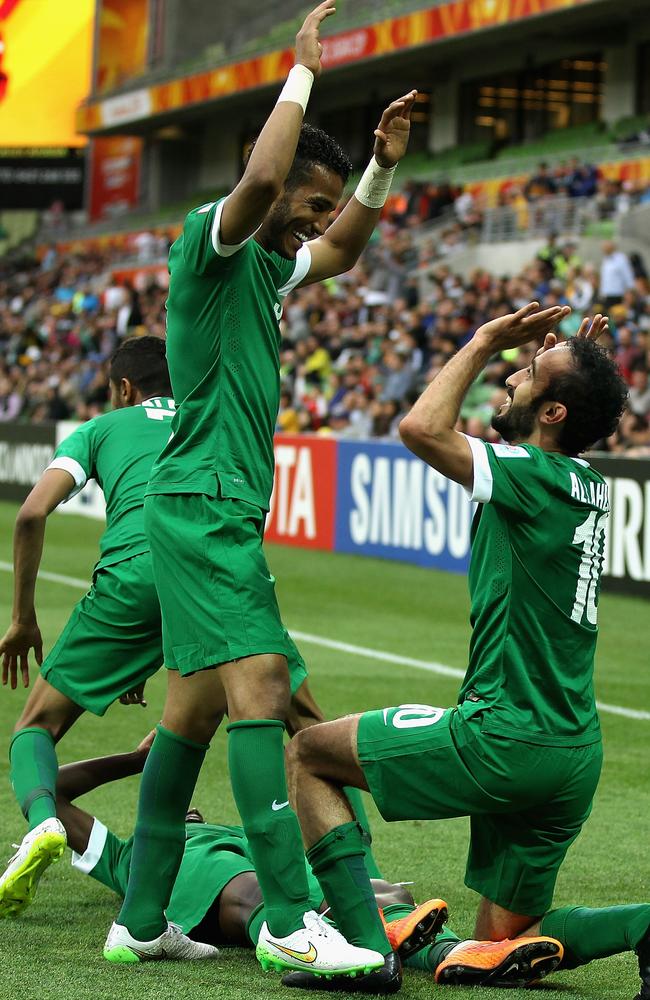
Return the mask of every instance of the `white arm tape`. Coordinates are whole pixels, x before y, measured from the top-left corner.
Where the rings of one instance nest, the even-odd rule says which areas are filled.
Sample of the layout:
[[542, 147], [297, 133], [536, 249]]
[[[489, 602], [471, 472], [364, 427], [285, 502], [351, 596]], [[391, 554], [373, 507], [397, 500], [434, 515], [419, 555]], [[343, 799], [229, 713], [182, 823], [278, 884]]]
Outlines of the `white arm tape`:
[[290, 71], [286, 81], [276, 103], [285, 102], [292, 102], [300, 105], [304, 116], [314, 80], [314, 74], [305, 66], [301, 64], [296, 64]]
[[354, 193], [357, 200], [366, 207], [373, 209], [382, 208], [386, 201], [396, 167], [387, 168], [381, 167], [373, 155]]

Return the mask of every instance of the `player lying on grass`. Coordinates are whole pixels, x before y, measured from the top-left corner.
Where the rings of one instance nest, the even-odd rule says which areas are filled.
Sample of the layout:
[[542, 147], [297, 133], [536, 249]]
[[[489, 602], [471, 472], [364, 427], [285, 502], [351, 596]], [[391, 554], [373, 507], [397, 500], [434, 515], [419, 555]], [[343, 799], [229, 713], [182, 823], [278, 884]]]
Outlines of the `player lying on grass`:
[[351, 973], [384, 963], [377, 950], [347, 946], [309, 906], [300, 828], [288, 800], [283, 750], [284, 724], [291, 699], [287, 663], [292, 653], [262, 548], [263, 529], [273, 484], [273, 437], [279, 402], [279, 328], [283, 299], [294, 288], [342, 273], [354, 266], [377, 224], [396, 165], [406, 152], [415, 90], [388, 105], [374, 133], [374, 153], [356, 191], [330, 227], [328, 222], [341, 197], [352, 164], [330, 135], [302, 124], [311, 86], [321, 69], [320, 25], [334, 10], [333, 0], [325, 0], [307, 17], [296, 39], [296, 63], [252, 150], [241, 180], [228, 196], [190, 212], [169, 257], [170, 285], [167, 306], [167, 353], [172, 383], [178, 402], [171, 438], [154, 467], [147, 492], [145, 520], [164, 625], [164, 657], [168, 672], [168, 695], [160, 727], [143, 773], [129, 887], [103, 949], [107, 960], [122, 961], [130, 950], [168, 950], [165, 912], [182, 855], [184, 819], [207, 748], [221, 719], [219, 679], [226, 691], [230, 714], [228, 748], [231, 788], [250, 846], [269, 917], [258, 940], [258, 958], [290, 967]]
[[[144, 492], [154, 460], [169, 437], [174, 408], [163, 340], [150, 336], [125, 341], [113, 355], [110, 365], [111, 412], [84, 423], [58, 446], [54, 458], [19, 510], [14, 531], [14, 599], [12, 623], [0, 643], [3, 684], [16, 688], [19, 672], [25, 688], [29, 683], [29, 656], [32, 649], [41, 670], [15, 728], [10, 747], [10, 778], [18, 802], [30, 829], [0, 882], [0, 917], [17, 913], [30, 900], [15, 897], [10, 882], [22, 865], [38, 861], [39, 871], [63, 852], [66, 833], [56, 817], [55, 792], [58, 763], [55, 746], [86, 710], [101, 717], [116, 699], [128, 705], [141, 702], [145, 682], [162, 664], [161, 615], [151, 569], [151, 558], [143, 524]], [[41, 635], [35, 608], [35, 586], [43, 548], [47, 518], [58, 505], [76, 494], [91, 477], [102, 487], [106, 501], [106, 529], [100, 541], [100, 552], [88, 593], [79, 601], [54, 647], [43, 663]]]
[[[443, 369], [403, 420], [399, 430], [408, 447], [442, 474], [462, 484], [479, 505], [473, 525], [470, 577], [472, 635], [467, 673], [455, 709], [405, 704], [316, 726], [297, 737], [288, 748], [290, 790], [298, 811], [311, 867], [320, 880], [342, 933], [352, 942], [379, 951], [388, 950], [383, 928], [364, 899], [370, 898], [356, 826], [340, 790], [340, 783], [369, 789], [385, 820], [434, 819], [470, 815], [472, 832], [465, 884], [481, 894], [475, 936], [493, 940], [540, 932], [560, 940], [571, 954], [582, 959], [610, 953], [615, 939], [619, 950], [640, 945], [643, 977], [650, 976], [646, 961], [647, 908], [638, 908], [638, 922], [630, 932], [629, 911], [550, 910], [558, 869], [590, 812], [601, 769], [601, 736], [593, 686], [597, 607], [605, 523], [609, 507], [607, 484], [580, 454], [594, 442], [614, 432], [628, 393], [614, 361], [594, 342], [607, 325], [601, 315], [583, 323], [576, 339], [559, 345], [551, 328], [570, 310], [558, 307], [540, 311], [534, 302], [516, 313], [486, 323]], [[544, 344], [530, 366], [506, 379], [508, 399], [494, 416], [493, 425], [509, 444], [491, 445], [456, 432], [460, 409], [469, 387], [494, 355], [535, 339]], [[369, 975], [368, 988], [398, 989], [400, 972], [384, 969]], [[301, 972], [284, 978], [289, 985], [317, 989], [315, 978]]]
[[[218, 946], [255, 948], [266, 914], [250, 850], [242, 828], [205, 823], [199, 810], [193, 809], [186, 816], [184, 851], [167, 912], [170, 922], [178, 927], [194, 942], [209, 947], [204, 954], [195, 950], [191, 958], [216, 958]], [[505, 969], [515, 966], [529, 970], [529, 977], [538, 977], [557, 963], [558, 945], [544, 938], [506, 942], [463, 942], [448, 928], [443, 926], [447, 911], [443, 900], [431, 900], [417, 907], [407, 889], [379, 878], [371, 881], [376, 904], [382, 911], [389, 941], [408, 967], [435, 973], [460, 962], [474, 969], [477, 984], [493, 986]], [[73, 800], [106, 783], [140, 773], [154, 736], [152, 732], [134, 752], [66, 765], [60, 769], [57, 785], [57, 808], [73, 852], [72, 865], [124, 897], [131, 859], [133, 839], [121, 840], [98, 820], [73, 804]], [[315, 876], [306, 868], [310, 904], [317, 913], [327, 909], [322, 890]]]

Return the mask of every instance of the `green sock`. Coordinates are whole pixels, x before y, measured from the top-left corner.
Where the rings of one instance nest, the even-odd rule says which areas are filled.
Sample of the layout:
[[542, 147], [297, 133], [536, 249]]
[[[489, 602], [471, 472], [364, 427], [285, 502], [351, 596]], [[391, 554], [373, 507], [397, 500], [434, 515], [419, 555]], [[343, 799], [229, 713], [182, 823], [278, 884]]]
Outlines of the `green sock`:
[[350, 943], [375, 950], [386, 956], [392, 951], [386, 936], [364, 861], [364, 850], [361, 827], [355, 822], [349, 822], [335, 828], [318, 841], [306, 854], [313, 871], [319, 880], [337, 926]]
[[266, 920], [266, 912], [263, 902], [255, 908], [248, 919], [246, 927], [246, 932], [254, 949], [259, 939], [259, 935], [262, 925]]
[[[460, 940], [457, 935], [445, 925], [433, 942], [425, 946], [404, 960], [404, 965], [410, 968], [433, 973], [444, 958], [449, 952]], [[384, 919], [388, 922], [400, 919], [412, 913], [416, 907], [412, 904], [395, 903], [383, 908]]]
[[449, 928], [445, 925], [434, 941], [406, 959], [404, 963], [409, 968], [435, 973], [438, 966], [461, 939]]
[[372, 837], [369, 820], [366, 812], [361, 790], [356, 788], [347, 786], [342, 789], [349, 802], [357, 821], [362, 831], [366, 869], [370, 877], [379, 879], [383, 878], [373, 854], [372, 849]]
[[13, 737], [10, 744], [10, 776], [15, 796], [31, 830], [48, 818], [56, 817], [56, 783], [58, 771], [58, 764], [54, 741], [49, 731], [39, 727], [30, 727], [19, 730]]
[[562, 967], [573, 968], [587, 963], [592, 960], [628, 951], [634, 951], [650, 926], [650, 904], [635, 904], [599, 908], [567, 907], [551, 911], [543, 917], [540, 926], [540, 933], [555, 938], [561, 942], [565, 950]]
[[201, 767], [208, 747], [183, 738], [159, 725], [142, 776], [127, 891], [117, 922], [125, 926], [136, 939], [144, 941], [152, 940], [165, 930], [167, 923], [164, 913], [169, 901], [183, 853], [185, 841], [185, 818]]
[[289, 807], [284, 760], [284, 724], [273, 720], [251, 720], [229, 724], [228, 760], [233, 793], [251, 851], [265, 906], [266, 917], [271, 934], [277, 937], [285, 937], [303, 925], [303, 914], [309, 909], [307, 875], [300, 828], [295, 812]]

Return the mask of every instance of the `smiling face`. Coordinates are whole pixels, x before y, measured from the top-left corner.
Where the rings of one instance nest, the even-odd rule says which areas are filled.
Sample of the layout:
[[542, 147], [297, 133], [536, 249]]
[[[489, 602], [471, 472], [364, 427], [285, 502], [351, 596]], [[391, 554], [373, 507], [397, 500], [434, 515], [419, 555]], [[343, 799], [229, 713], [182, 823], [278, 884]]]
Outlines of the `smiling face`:
[[509, 443], [525, 441], [531, 438], [540, 422], [551, 423], [557, 422], [544, 420], [540, 413], [542, 403], [547, 401], [546, 389], [553, 378], [568, 371], [571, 365], [571, 355], [566, 345], [560, 345], [533, 359], [528, 367], [513, 374], [506, 380], [507, 400], [494, 411], [490, 425]]
[[314, 164], [306, 177], [295, 187], [285, 188], [273, 204], [258, 233], [257, 240], [266, 250], [275, 252], [287, 259], [295, 259], [297, 252], [304, 243], [324, 233], [328, 225], [330, 215], [335, 209], [342, 195], [344, 183], [340, 175], [320, 164]]

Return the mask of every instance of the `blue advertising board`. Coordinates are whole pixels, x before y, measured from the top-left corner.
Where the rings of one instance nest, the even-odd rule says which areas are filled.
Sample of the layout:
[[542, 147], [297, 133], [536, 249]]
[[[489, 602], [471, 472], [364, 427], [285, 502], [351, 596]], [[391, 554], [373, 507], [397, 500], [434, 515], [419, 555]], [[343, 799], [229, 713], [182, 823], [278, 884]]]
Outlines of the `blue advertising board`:
[[461, 486], [448, 480], [407, 451], [401, 444], [339, 441], [335, 535], [334, 548], [338, 551], [410, 562], [464, 574], [468, 571], [471, 523], [475, 507]]

